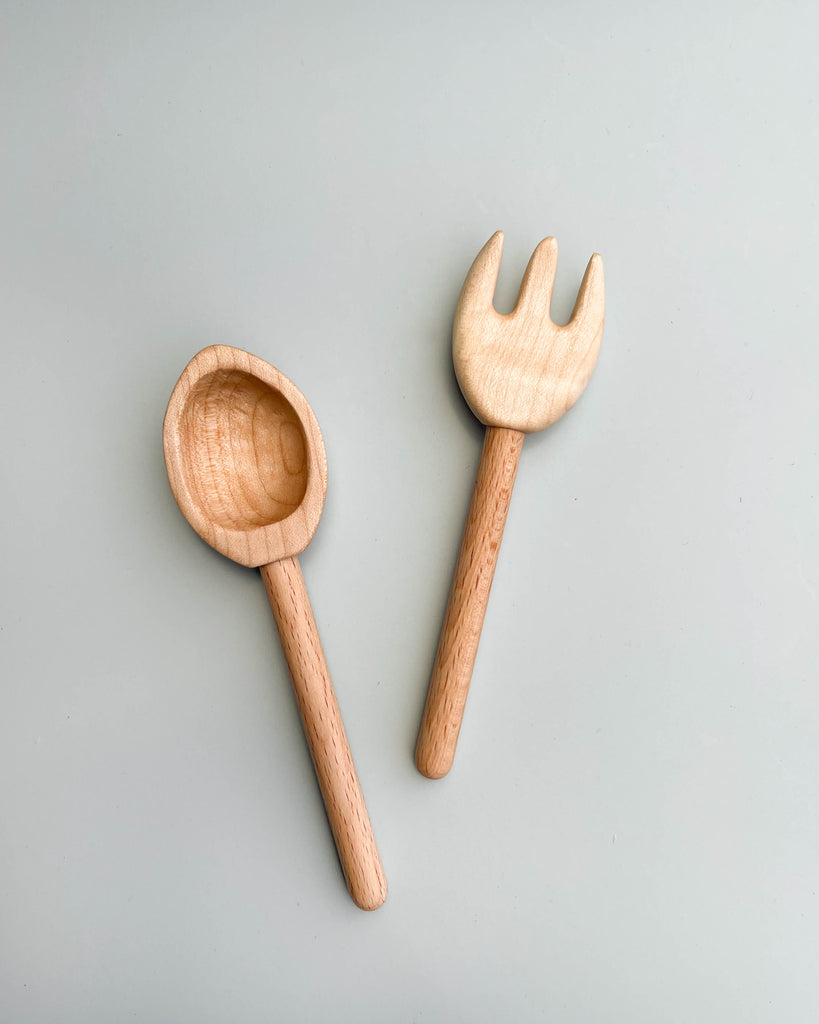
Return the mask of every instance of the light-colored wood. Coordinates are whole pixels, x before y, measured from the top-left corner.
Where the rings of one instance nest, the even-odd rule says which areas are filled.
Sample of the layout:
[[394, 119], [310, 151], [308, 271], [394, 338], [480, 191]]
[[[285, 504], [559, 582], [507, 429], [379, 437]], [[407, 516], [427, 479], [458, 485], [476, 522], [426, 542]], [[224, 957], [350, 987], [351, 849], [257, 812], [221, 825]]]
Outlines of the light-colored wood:
[[520, 431], [490, 426], [486, 432], [483, 450], [452, 584], [416, 749], [416, 764], [421, 774], [434, 779], [443, 777], [452, 767], [463, 714], [523, 441], [525, 435]]
[[321, 515], [328, 485], [325, 448], [317, 420], [305, 398], [292, 382], [267, 362], [237, 348], [219, 345], [202, 349], [186, 367], [171, 395], [163, 427], [165, 457], [171, 489], [186, 519], [209, 545], [239, 564], [256, 567], [302, 551], [313, 537]]
[[361, 909], [374, 910], [384, 902], [387, 892], [386, 882], [370, 822], [298, 561], [293, 556], [264, 566], [261, 570], [290, 671], [305, 733], [342, 867], [353, 900]]
[[501, 316], [492, 305], [503, 249], [503, 233], [497, 231], [479, 253], [466, 277], [457, 306], [453, 329], [453, 357], [457, 378], [465, 398], [476, 417], [487, 426], [486, 440], [448, 603], [416, 750], [416, 765], [429, 778], [440, 778], [451, 769], [523, 436], [547, 428], [572, 407], [586, 387], [597, 360], [604, 326], [604, 277], [601, 257], [595, 253], [588, 263], [571, 318], [566, 326], [554, 325], [549, 313], [557, 262], [557, 242], [548, 237], [538, 245], [529, 261], [513, 312]]
[[316, 419], [304, 396], [283, 374], [258, 357], [230, 346], [213, 346], [200, 351], [186, 367], [171, 395], [162, 431], [169, 482], [179, 507], [199, 535], [216, 550], [245, 566], [261, 568], [289, 666], [302, 719], [348, 887], [355, 902], [364, 909], [375, 909], [387, 898], [384, 874], [296, 555], [310, 542], [319, 522], [326, 494], [327, 470], [324, 442]]
[[595, 253], [589, 261], [569, 324], [560, 326], [553, 323], [549, 313], [557, 262], [557, 240], [546, 237], [535, 249], [525, 272], [516, 305], [510, 315], [497, 314], [492, 302], [501, 262], [504, 233], [496, 232], [479, 253], [467, 276], [457, 306], [453, 331], [453, 358], [460, 387], [475, 416], [487, 426], [502, 426], [528, 433], [543, 430], [561, 417], [577, 400], [587, 384], [597, 360], [604, 324], [604, 286], [602, 258]]

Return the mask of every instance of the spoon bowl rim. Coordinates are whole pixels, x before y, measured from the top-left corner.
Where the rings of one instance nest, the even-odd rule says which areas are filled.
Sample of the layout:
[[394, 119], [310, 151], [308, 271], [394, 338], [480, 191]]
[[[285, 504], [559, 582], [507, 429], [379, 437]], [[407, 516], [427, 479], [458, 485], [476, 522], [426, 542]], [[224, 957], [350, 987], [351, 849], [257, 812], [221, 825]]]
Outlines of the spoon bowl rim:
[[[200, 350], [185, 367], [170, 396], [163, 423], [163, 443], [166, 467], [171, 488], [177, 504], [188, 522], [203, 540], [226, 557], [247, 567], [256, 567], [298, 554], [306, 548], [318, 527], [326, 495], [327, 467], [325, 446], [317, 420], [307, 400], [293, 382], [268, 362], [244, 350], [226, 345], [213, 345]], [[286, 400], [296, 414], [304, 436], [307, 464], [307, 483], [305, 492], [297, 508], [279, 521], [233, 529], [229, 528], [209, 517], [189, 487], [183, 465], [189, 439], [183, 437], [181, 425], [187, 402], [196, 385], [204, 378], [218, 371], [234, 371], [244, 373], [259, 380]]]

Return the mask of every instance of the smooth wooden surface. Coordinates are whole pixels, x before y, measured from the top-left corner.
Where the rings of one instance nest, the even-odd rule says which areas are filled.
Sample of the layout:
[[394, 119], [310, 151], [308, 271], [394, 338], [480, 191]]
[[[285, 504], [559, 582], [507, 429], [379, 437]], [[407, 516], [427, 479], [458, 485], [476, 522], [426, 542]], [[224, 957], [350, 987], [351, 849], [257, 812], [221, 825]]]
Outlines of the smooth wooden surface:
[[[819, 1024], [819, 277], [818, 3], [434, 3], [108, 2], [2, 4], [1, 302], [3, 322], [0, 793], [0, 1023], [22, 1024]], [[391, 890], [382, 909], [365, 914], [349, 900], [328, 829], [317, 858], [305, 845], [309, 825], [325, 826], [317, 786], [307, 807], [282, 748], [310, 766], [285, 665], [278, 643], [261, 580], [219, 562], [181, 518], [164, 478], [158, 427], [175, 380], [195, 350], [220, 340], [269, 359], [305, 392], [326, 440], [330, 486], [321, 524], [301, 563]], [[607, 325], [587, 393], [547, 434], [525, 439], [454, 769], [437, 783], [416, 772], [413, 750], [485, 431], [469, 418], [442, 346], [468, 266], [497, 226], [506, 234], [496, 306], [510, 310], [530, 252], [545, 234], [557, 235], [561, 255], [553, 307], [569, 312], [591, 251], [603, 253]], [[252, 698], [267, 678], [278, 699], [237, 701], [226, 678]], [[255, 596], [258, 628], [237, 635], [236, 622]]]
[[579, 290], [572, 317], [566, 326], [555, 325], [549, 314], [557, 264], [557, 240], [545, 238], [534, 251], [524, 275], [516, 305], [511, 314], [501, 315], [493, 307], [493, 296], [500, 268], [504, 234], [499, 231], [487, 242], [475, 260], [467, 276], [457, 306], [453, 331], [453, 358], [459, 385], [474, 414], [486, 425], [507, 427], [529, 433], [547, 428], [573, 406], [585, 388], [597, 361], [604, 325], [604, 280], [602, 260], [597, 253], [591, 257]]
[[166, 413], [163, 430], [166, 464], [173, 493], [185, 517], [205, 541], [229, 558], [247, 566], [260, 566], [291, 674], [309, 746], [348, 887], [356, 904], [366, 910], [376, 909], [386, 898], [385, 878], [298, 562], [294, 557], [310, 542], [321, 516], [327, 485], [326, 454], [317, 421], [303, 394], [282, 374], [260, 358], [230, 346], [213, 346], [200, 351], [187, 366], [174, 389]]
[[421, 774], [434, 779], [443, 777], [452, 767], [464, 710], [524, 437], [522, 432], [505, 428], [489, 427], [486, 432], [484, 446], [457, 561], [416, 749], [416, 764]]
[[453, 328], [453, 360], [460, 387], [472, 411], [487, 427], [485, 443], [448, 602], [416, 749], [416, 765], [428, 778], [442, 778], [452, 766], [523, 437], [550, 426], [574, 405], [588, 382], [598, 357], [604, 322], [604, 280], [601, 256], [594, 254], [589, 261], [570, 320], [564, 327], [551, 321], [550, 306], [557, 265], [557, 241], [549, 236], [537, 246], [527, 266], [513, 311], [507, 315], [498, 314], [493, 303], [503, 248], [503, 232], [497, 231], [483, 247], [468, 272], [458, 301]]
[[261, 571], [288, 664], [308, 744], [343, 870], [351, 896], [358, 906], [366, 910], [376, 909], [386, 900], [387, 884], [352, 756], [298, 561], [293, 556], [262, 567]]
[[172, 393], [165, 416], [163, 432], [166, 465], [173, 493], [185, 517], [205, 541], [235, 562], [254, 567], [303, 551], [318, 526], [326, 493], [327, 475], [325, 448], [316, 418], [303, 395], [287, 377], [263, 360], [237, 348], [219, 345], [202, 349], [186, 367]]

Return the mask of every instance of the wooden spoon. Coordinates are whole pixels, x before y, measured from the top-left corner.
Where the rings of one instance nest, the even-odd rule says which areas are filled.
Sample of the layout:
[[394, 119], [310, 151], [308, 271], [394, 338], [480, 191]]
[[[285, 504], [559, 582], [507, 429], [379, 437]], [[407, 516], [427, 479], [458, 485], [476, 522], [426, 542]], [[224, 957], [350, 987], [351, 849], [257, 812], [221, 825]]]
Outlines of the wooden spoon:
[[514, 310], [509, 315], [498, 315], [492, 303], [501, 261], [504, 234], [497, 232], [478, 254], [466, 278], [457, 307], [453, 331], [453, 357], [460, 388], [476, 417], [487, 426], [484, 446], [448, 602], [416, 749], [418, 771], [430, 778], [442, 778], [452, 766], [475, 659], [524, 436], [552, 425], [575, 403], [586, 386], [595, 365], [602, 337], [604, 316], [604, 288], [602, 259], [593, 254], [586, 270], [571, 319], [565, 327], [554, 324], [549, 316], [557, 261], [557, 244], [554, 238], [543, 239], [531, 256]]
[[356, 905], [368, 911], [381, 906], [387, 895], [386, 881], [297, 557], [309, 543], [317, 528], [326, 495], [327, 475], [325, 448], [317, 421], [304, 396], [283, 374], [259, 358], [233, 347], [214, 346], [201, 350], [186, 367], [172, 393], [164, 421], [164, 451], [169, 480], [177, 504], [198, 534], [220, 553], [245, 566], [260, 568], [289, 668], [308, 744], [349, 891]]

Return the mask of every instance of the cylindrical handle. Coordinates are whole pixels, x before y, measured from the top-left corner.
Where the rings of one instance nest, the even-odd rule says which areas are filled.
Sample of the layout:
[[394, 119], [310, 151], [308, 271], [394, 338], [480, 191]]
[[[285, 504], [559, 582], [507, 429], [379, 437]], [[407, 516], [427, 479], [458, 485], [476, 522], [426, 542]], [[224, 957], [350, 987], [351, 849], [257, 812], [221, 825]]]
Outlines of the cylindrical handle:
[[468, 691], [524, 437], [522, 432], [508, 428], [488, 427], [448, 602], [416, 749], [416, 765], [421, 773], [432, 779], [442, 778], [452, 766]]
[[307, 740], [343, 871], [353, 900], [361, 909], [374, 910], [384, 902], [387, 894], [386, 880], [313, 615], [299, 563], [294, 556], [261, 567], [261, 571], [287, 660]]

